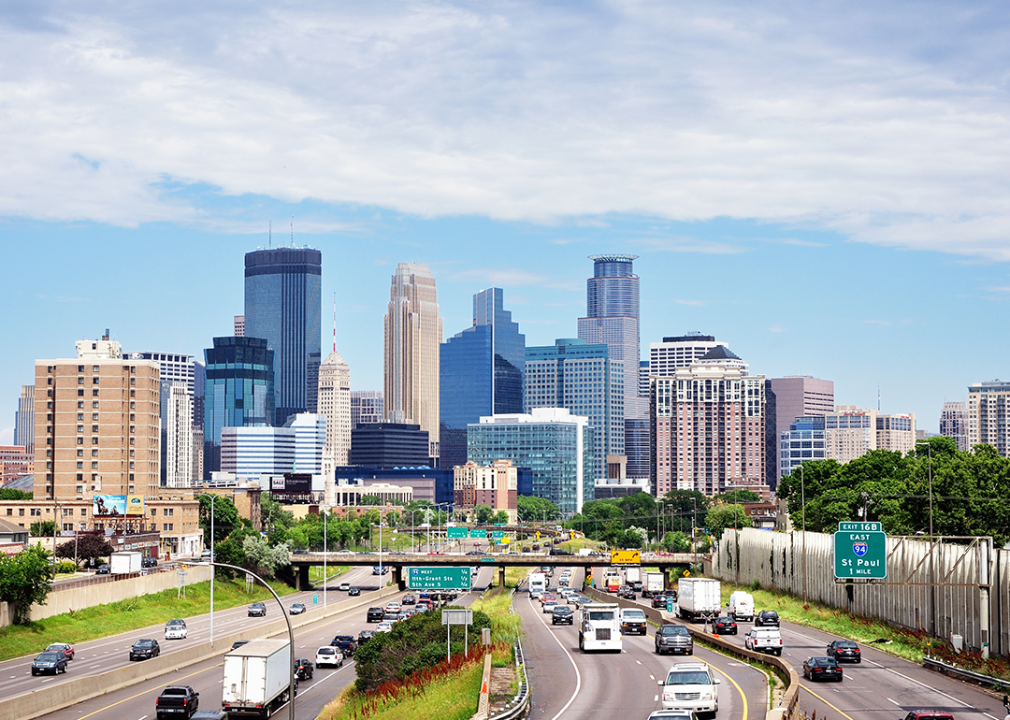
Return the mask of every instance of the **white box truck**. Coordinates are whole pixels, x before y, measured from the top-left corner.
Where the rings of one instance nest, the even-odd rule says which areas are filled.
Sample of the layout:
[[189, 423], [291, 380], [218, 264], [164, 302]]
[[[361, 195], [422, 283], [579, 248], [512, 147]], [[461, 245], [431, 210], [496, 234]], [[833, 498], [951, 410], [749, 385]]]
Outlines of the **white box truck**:
[[266, 719], [278, 708], [288, 701], [290, 677], [293, 665], [288, 641], [284, 639], [261, 639], [252, 641], [227, 653], [224, 660], [222, 699], [222, 709], [230, 718], [250, 716]]
[[705, 618], [714, 618], [718, 616], [721, 610], [721, 585], [718, 580], [703, 578], [681, 578], [678, 582], [678, 600], [677, 611], [680, 618], [691, 621], [698, 617]]
[[644, 573], [643, 588], [643, 597], [651, 597], [663, 592], [665, 589], [665, 573], [661, 572], [650, 572], [648, 571]]
[[737, 621], [752, 621], [754, 617], [754, 603], [753, 596], [749, 593], [742, 591], [734, 591], [730, 596], [728, 609], [731, 616]]
[[110, 555], [110, 574], [126, 574], [136, 572], [140, 572], [142, 568], [142, 554], [139, 552], [115, 552]]
[[535, 598], [544, 593], [547, 587], [547, 576], [541, 572], [531, 572], [528, 579], [529, 591], [531, 597]]
[[625, 571], [625, 583], [633, 588], [636, 592], [640, 592], [642, 590], [641, 577], [641, 569], [638, 567], [628, 567]]

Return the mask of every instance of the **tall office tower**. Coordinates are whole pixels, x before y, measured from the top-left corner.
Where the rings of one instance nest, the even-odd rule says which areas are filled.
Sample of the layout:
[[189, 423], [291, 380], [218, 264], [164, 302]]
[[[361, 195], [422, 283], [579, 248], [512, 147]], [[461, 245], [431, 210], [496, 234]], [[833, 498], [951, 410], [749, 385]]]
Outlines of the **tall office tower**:
[[326, 443], [323, 458], [322, 474], [331, 478], [335, 466], [346, 466], [349, 462], [352, 423], [351, 404], [350, 375], [349, 367], [336, 350], [334, 345], [334, 350], [319, 367], [318, 412], [326, 418]]
[[127, 359], [155, 361], [159, 367], [159, 415], [161, 422], [161, 473], [160, 480], [162, 487], [167, 485], [166, 474], [169, 463], [166, 453], [168, 445], [167, 430], [169, 425], [168, 418], [168, 406], [170, 393], [173, 386], [178, 383], [183, 385], [188, 393], [192, 395], [194, 388], [194, 374], [193, 357], [189, 355], [173, 353], [145, 352], [126, 353]]
[[323, 462], [327, 439], [326, 417], [322, 414], [300, 413], [289, 418], [284, 427], [292, 431], [294, 439], [294, 458], [293, 471], [299, 473], [307, 473], [318, 475], [323, 472]]
[[908, 453], [915, 447], [915, 414], [882, 414], [872, 409], [861, 409], [854, 406], [838, 405], [834, 412], [825, 415], [825, 446], [827, 458], [834, 459], [841, 463], [846, 463], [871, 451], [878, 449]]
[[159, 488], [159, 367], [154, 361], [123, 359], [120, 345], [106, 336], [100, 341], [77, 341], [77, 357], [72, 359], [35, 360], [36, 407], [35, 420], [35, 499], [77, 500], [91, 493], [156, 496]]
[[1010, 383], [996, 380], [979, 383], [975, 383], [968, 387], [967, 415], [968, 419], [968, 445], [971, 449], [978, 444], [987, 444], [993, 446], [999, 454], [1005, 457], [1010, 456]]
[[245, 336], [213, 338], [213, 348], [205, 349], [206, 375], [205, 411], [203, 428], [204, 434], [204, 477], [209, 477], [210, 473], [221, 470], [221, 430], [226, 427], [259, 427], [272, 425], [275, 417], [274, 369], [274, 351], [269, 349], [266, 339]]
[[206, 363], [198, 360], [193, 363], [194, 374], [193, 397], [193, 423], [194, 427], [203, 428], [205, 415], [204, 408], [206, 389]]
[[779, 479], [784, 476], [789, 475], [803, 463], [818, 460], [823, 460], [828, 458], [825, 443], [825, 416], [813, 416], [811, 417], [798, 417], [789, 425], [789, 429], [782, 432], [779, 439], [779, 451], [777, 455], [780, 468], [778, 474]]
[[466, 428], [469, 423], [477, 422], [481, 416], [508, 413], [520, 413], [523, 409], [523, 376], [525, 364], [525, 336], [519, 332], [519, 325], [511, 320], [511, 312], [503, 309], [502, 288], [493, 288], [476, 293], [473, 299], [473, 325], [440, 344], [440, 467], [453, 467], [466, 464]]
[[638, 256], [614, 254], [589, 256], [594, 262], [594, 276], [587, 281], [587, 317], [578, 319], [578, 337], [594, 344], [604, 343], [610, 348], [610, 360], [623, 362], [624, 416], [630, 418], [647, 418], [647, 401], [639, 397], [640, 336], [639, 323], [639, 277], [633, 273], [633, 262]]
[[499, 415], [481, 418], [479, 422], [468, 425], [468, 458], [477, 465], [488, 466], [500, 460], [509, 460], [518, 468], [528, 468], [532, 473], [532, 495], [553, 501], [567, 517], [582, 511], [583, 503], [594, 499], [595, 485], [590, 473], [594, 462], [593, 437], [588, 418], [571, 414], [567, 409], [553, 408], [533, 408], [529, 414]]
[[203, 432], [202, 422], [200, 427], [194, 426], [192, 433], [192, 471], [191, 480], [196, 481], [201, 481], [204, 477], [204, 430]]
[[255, 251], [245, 254], [245, 298], [244, 335], [255, 338], [265, 338], [269, 349], [274, 352], [275, 416], [269, 423], [281, 427], [290, 415], [307, 412], [315, 413], [317, 409], [318, 371], [321, 359], [321, 252], [315, 249], [290, 247]]
[[653, 376], [651, 380], [652, 484], [658, 498], [673, 490], [696, 490], [710, 497], [735, 489], [751, 489], [766, 495], [764, 436], [765, 432], [765, 377], [746, 375], [739, 358], [725, 347], [719, 346], [712, 349], [688, 368], [676, 368], [672, 376]]
[[243, 337], [245, 334], [245, 315], [235, 315], [233, 323], [233, 335], [236, 337]]
[[[725, 341], [716, 341], [714, 336], [706, 335], [696, 332], [691, 332], [681, 336], [664, 337], [661, 343], [650, 343], [649, 369], [647, 373], [651, 376], [673, 377], [676, 369], [689, 367], [703, 358], [716, 348], [729, 348]], [[745, 363], [737, 358], [742, 365], [745, 376], [749, 369]]]
[[429, 455], [430, 445], [427, 433], [421, 430], [417, 424], [383, 422], [358, 424], [352, 431], [350, 459], [351, 465], [381, 468], [412, 467], [428, 467], [432, 461]]
[[355, 391], [351, 390], [351, 424], [352, 430], [360, 424], [372, 424], [382, 422], [385, 416], [384, 409], [384, 400], [382, 391]]
[[34, 456], [34, 385], [23, 385], [15, 418], [14, 445], [24, 447], [28, 454]]
[[942, 410], [939, 427], [939, 434], [954, 439], [959, 450], [967, 452], [970, 448], [968, 437], [968, 419], [967, 406], [965, 402], [945, 402]]
[[437, 302], [435, 280], [426, 264], [399, 263], [391, 284], [390, 299], [384, 321], [384, 403], [386, 420], [396, 423], [415, 423], [429, 435], [429, 457], [439, 457], [440, 373], [439, 347], [442, 340], [442, 323]]
[[176, 382], [170, 387], [166, 414], [162, 428], [164, 440], [162, 455], [164, 483], [165, 487], [178, 488], [189, 487], [193, 479], [193, 447], [192, 396], [183, 382]]
[[782, 474], [783, 462], [777, 457], [782, 433], [789, 432], [791, 424], [798, 418], [823, 417], [834, 411], [834, 381], [818, 379], [808, 376], [789, 376], [782, 378], [771, 378], [766, 381], [766, 400], [768, 407], [766, 444], [768, 483], [770, 488], [775, 489]]
[[532, 347], [526, 349], [526, 391], [525, 405], [528, 410], [539, 408], [566, 408], [574, 415], [588, 417], [594, 440], [594, 464], [587, 471], [591, 485], [597, 478], [607, 478], [607, 455], [625, 455], [624, 381], [626, 377], [624, 362], [610, 359], [608, 344], [589, 344], [580, 339], [558, 339], [554, 346]]

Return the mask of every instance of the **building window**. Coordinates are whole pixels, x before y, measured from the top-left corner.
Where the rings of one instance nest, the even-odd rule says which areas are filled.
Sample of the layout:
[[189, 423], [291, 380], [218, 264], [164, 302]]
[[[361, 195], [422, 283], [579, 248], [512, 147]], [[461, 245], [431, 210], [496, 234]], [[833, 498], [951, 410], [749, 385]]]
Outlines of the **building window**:
[[7, 516], [12, 516], [13, 514], [13, 508], [7, 508], [6, 511]]
[[[93, 389], [93, 397], [98, 397], [99, 395], [99, 390], [97, 389]], [[82, 390], [81, 392], [83, 392]]]
[[78, 425], [77, 428], [77, 432], [79, 433], [83, 433], [84, 431], [84, 426], [82, 425]]
[[130, 440], [130, 445], [134, 445], [135, 443], [135, 438], [131, 437]]
[[93, 368], [93, 372], [97, 373], [100, 372], [100, 366], [96, 365], [94, 365]]
[[84, 383], [84, 378], [82, 377], [78, 377], [78, 383], [79, 385], [83, 385]]
[[82, 437], [78, 437], [77, 440], [77, 444], [79, 445], [83, 445], [83, 439]]
[[91, 455], [93, 457], [98, 457], [98, 451], [97, 449], [93, 449]]
[[92, 407], [94, 408], [92, 409], [97, 409], [99, 408], [99, 404], [98, 401], [93, 401]]
[[23, 508], [19, 508], [19, 516], [24, 516], [25, 514], [25, 509]]
[[99, 414], [97, 413], [93, 413], [92, 418], [93, 422], [97, 422], [99, 419]]
[[135, 409], [135, 402], [130, 402], [130, 410]]
[[76, 477], [76, 480], [79, 482], [83, 481], [83, 474], [79, 473], [78, 473]]
[[135, 392], [137, 392], [133, 389], [131, 389], [130, 392], [130, 396], [131, 398], [135, 398], [136, 397]]
[[129, 464], [129, 467], [131, 470], [135, 469], [135, 464], [132, 460]]
[[172, 532], [174, 528], [174, 523], [164, 523], [163, 526], [163, 531], [168, 532]]
[[135, 415], [131, 413], [130, 416], [130, 422], [134, 422], [135, 420]]
[[77, 463], [77, 469], [83, 469], [83, 462], [79, 461]]
[[96, 470], [98, 469], [98, 462], [92, 462], [91, 465], [91, 469]]
[[135, 426], [133, 425], [131, 425], [129, 429], [130, 434], [131, 433], [135, 433]]
[[135, 385], [135, 382], [136, 378], [131, 377], [130, 379], [130, 383], [131, 385]]
[[151, 508], [150, 513], [151, 517], [156, 517], [157, 515], [157, 509], [155, 508]]
[[135, 489], [133, 485], [130, 485], [128, 488], [128, 492], [130, 493], [134, 493], [135, 491]]
[[131, 448], [129, 452], [129, 455], [131, 458], [135, 456], [135, 450]]
[[83, 365], [79, 365], [78, 368], [78, 372], [83, 373], [84, 371], [84, 367]]
[[94, 376], [96, 377], [93, 377], [93, 384], [98, 386], [100, 378], [98, 376]]
[[87, 512], [86, 508], [81, 508], [80, 511], [80, 515], [81, 517], [85, 517], [87, 516]]
[[97, 445], [99, 440], [98, 437], [93, 437], [91, 438], [92, 442], [92, 445]]
[[99, 426], [97, 425], [93, 425], [92, 428], [92, 432], [94, 433], [98, 433], [99, 431]]
[[169, 517], [174, 516], [174, 509], [172, 508], [165, 508], [163, 514], [164, 516], [168, 516]]
[[83, 397], [84, 395], [84, 390], [82, 389], [78, 389], [77, 394], [78, 392], [78, 397]]

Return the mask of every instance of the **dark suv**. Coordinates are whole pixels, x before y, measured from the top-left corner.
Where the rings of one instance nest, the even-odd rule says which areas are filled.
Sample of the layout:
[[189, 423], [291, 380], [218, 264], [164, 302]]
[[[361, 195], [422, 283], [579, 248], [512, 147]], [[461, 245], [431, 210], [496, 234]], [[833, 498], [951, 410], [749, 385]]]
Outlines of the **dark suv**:
[[552, 625], [561, 624], [567, 624], [572, 625], [573, 623], [574, 614], [571, 608], [566, 605], [556, 605], [552, 611]]
[[754, 626], [773, 626], [778, 627], [780, 623], [779, 618], [776, 611], [768, 610], [762, 610], [754, 617]]
[[384, 608], [380, 607], [372, 607], [367, 609], [367, 616], [366, 618], [367, 622], [372, 623], [382, 622], [385, 612]]
[[142, 639], [135, 642], [131, 648], [129, 658], [131, 661], [149, 659], [160, 655], [160, 646], [157, 640], [153, 639]]
[[669, 652], [693, 655], [693, 639], [686, 627], [674, 624], [667, 624], [660, 627], [655, 636], [655, 652], [661, 655]]

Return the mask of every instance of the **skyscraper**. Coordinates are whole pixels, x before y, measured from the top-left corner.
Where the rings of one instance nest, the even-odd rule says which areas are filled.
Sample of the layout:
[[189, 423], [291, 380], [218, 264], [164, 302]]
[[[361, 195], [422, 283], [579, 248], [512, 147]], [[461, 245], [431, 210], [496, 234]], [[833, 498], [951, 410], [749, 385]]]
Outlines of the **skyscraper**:
[[442, 320], [440, 316], [434, 278], [426, 265], [399, 262], [391, 283], [390, 299], [384, 321], [384, 402], [386, 418], [395, 423], [415, 423], [429, 436], [429, 456], [435, 458], [439, 456], [440, 372], [439, 346], [442, 340]]
[[519, 332], [519, 325], [511, 320], [511, 312], [503, 309], [502, 288], [492, 288], [478, 292], [473, 298], [473, 325], [442, 343], [440, 353], [440, 467], [452, 467], [466, 463], [466, 428], [469, 423], [478, 422], [481, 416], [505, 413], [521, 413], [523, 408], [523, 376], [525, 364], [525, 336]]
[[939, 429], [940, 435], [954, 439], [959, 450], [968, 451], [970, 447], [968, 440], [968, 419], [966, 402], [945, 402], [941, 414]]
[[625, 421], [623, 404], [626, 398], [623, 385], [626, 375], [623, 362], [611, 360], [607, 344], [589, 344], [579, 339], [558, 339], [553, 346], [526, 348], [526, 382], [525, 405], [528, 410], [539, 408], [567, 408], [573, 415], [587, 417], [593, 435], [594, 465], [586, 471], [591, 484], [598, 478], [607, 478], [607, 455], [625, 455]]
[[290, 247], [255, 251], [245, 254], [245, 296], [244, 335], [253, 338], [264, 338], [274, 354], [275, 414], [269, 423], [281, 427], [291, 414], [317, 411], [318, 370], [321, 359], [321, 252], [315, 249]]
[[23, 384], [15, 419], [14, 445], [24, 447], [27, 455], [34, 455], [34, 385], [24, 385]]
[[334, 350], [320, 366], [319, 373], [318, 412], [326, 417], [326, 440], [324, 452], [322, 473], [327, 477], [331, 477], [334, 467], [348, 465], [351, 439], [351, 396], [349, 367], [333, 346]]
[[978, 444], [988, 444], [995, 448], [999, 454], [1005, 457], [1010, 456], [1010, 382], [995, 380], [972, 384], [968, 389], [967, 413], [968, 425], [968, 447], [972, 448]]
[[[834, 411], [834, 381], [818, 379], [808, 376], [791, 376], [782, 378], [774, 378], [766, 380], [766, 397], [768, 408], [768, 431], [766, 439], [767, 467], [768, 484], [774, 490], [786, 467], [785, 458], [778, 458], [782, 434], [790, 431], [792, 423], [798, 418], [823, 417]], [[803, 431], [810, 430], [804, 426]]]
[[[161, 422], [161, 461], [160, 480], [162, 487], [167, 485], [167, 471], [171, 462], [166, 455], [169, 444], [167, 434], [170, 423], [168, 418], [170, 393], [176, 384], [181, 384], [192, 398], [194, 390], [194, 370], [193, 357], [187, 354], [154, 352], [135, 352], [126, 354], [127, 359], [156, 361], [159, 368], [159, 414]], [[178, 485], [168, 485], [174, 488]], [[190, 423], [194, 422], [191, 416]], [[192, 401], [190, 407], [192, 413]]]
[[162, 429], [163, 442], [162, 457], [163, 468], [162, 473], [164, 486], [173, 488], [190, 487], [194, 476], [193, 463], [193, 452], [192, 395], [183, 382], [175, 382], [170, 387]]
[[385, 416], [383, 393], [379, 391], [359, 391], [351, 390], [351, 428], [353, 429], [359, 424], [370, 424], [382, 422]]
[[647, 402], [639, 399], [640, 332], [639, 327], [639, 277], [633, 273], [633, 261], [638, 257], [633, 255], [609, 254], [589, 256], [594, 262], [594, 276], [587, 281], [587, 317], [578, 319], [578, 337], [590, 343], [605, 343], [610, 349], [610, 360], [624, 362], [624, 415], [628, 418], [638, 418], [647, 416]]
[[206, 376], [204, 435], [204, 476], [221, 469], [221, 432], [223, 427], [249, 427], [270, 426], [275, 418], [274, 393], [274, 351], [269, 349], [265, 339], [246, 336], [213, 338], [214, 347], [205, 350]]
[[840, 405], [825, 416], [825, 457], [846, 463], [874, 450], [898, 451], [904, 454], [915, 448], [915, 414], [883, 414], [874, 409], [861, 409], [855, 406]]

